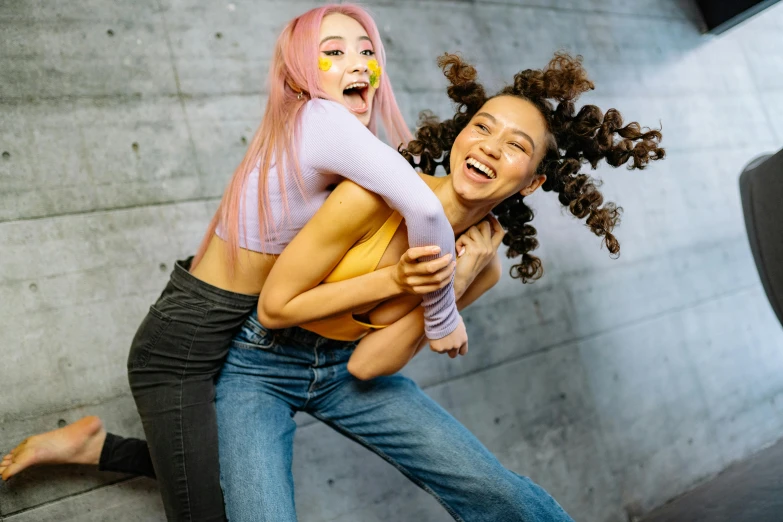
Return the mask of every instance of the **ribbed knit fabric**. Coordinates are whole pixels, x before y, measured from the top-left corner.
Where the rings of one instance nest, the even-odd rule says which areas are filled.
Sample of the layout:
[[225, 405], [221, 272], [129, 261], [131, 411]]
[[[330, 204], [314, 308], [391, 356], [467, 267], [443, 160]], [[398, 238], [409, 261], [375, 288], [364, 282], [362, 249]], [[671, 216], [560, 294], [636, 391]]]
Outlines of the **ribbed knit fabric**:
[[[240, 220], [240, 246], [253, 251], [279, 254], [311, 218], [330, 194], [329, 187], [346, 178], [379, 195], [406, 220], [410, 247], [437, 245], [441, 248], [441, 255], [451, 253], [454, 259], [455, 241], [453, 230], [437, 197], [401, 155], [376, 137], [346, 108], [336, 102], [318, 99], [309, 101], [303, 109], [300, 122], [298, 151], [302, 182], [300, 190], [292, 166], [282, 173], [273, 166], [268, 175], [268, 189], [274, 227], [262, 242], [258, 214], [258, 168], [252, 172], [246, 185]], [[430, 339], [440, 339], [455, 330], [459, 322], [452, 281], [447, 287], [424, 297], [426, 335]], [[284, 203], [282, 187], [286, 192], [287, 212]], [[217, 235], [224, 237], [219, 226]]]

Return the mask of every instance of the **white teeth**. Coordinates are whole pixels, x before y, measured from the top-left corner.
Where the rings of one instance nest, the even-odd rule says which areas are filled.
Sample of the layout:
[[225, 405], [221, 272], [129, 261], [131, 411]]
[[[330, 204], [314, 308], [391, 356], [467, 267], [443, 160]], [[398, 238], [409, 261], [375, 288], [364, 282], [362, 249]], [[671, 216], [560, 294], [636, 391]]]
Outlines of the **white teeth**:
[[355, 82], [345, 87], [344, 90], [346, 90], [356, 88], [365, 88], [369, 85], [365, 82]]
[[473, 158], [467, 158], [467, 164], [472, 166], [476, 168], [486, 174], [490, 179], [496, 179], [496, 174], [493, 169]]

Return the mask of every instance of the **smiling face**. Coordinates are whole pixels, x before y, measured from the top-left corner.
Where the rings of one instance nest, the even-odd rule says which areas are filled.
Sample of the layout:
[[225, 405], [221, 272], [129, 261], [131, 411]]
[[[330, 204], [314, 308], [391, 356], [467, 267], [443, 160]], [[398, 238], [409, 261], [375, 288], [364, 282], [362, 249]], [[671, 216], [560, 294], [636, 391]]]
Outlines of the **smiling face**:
[[324, 17], [321, 24], [319, 42], [319, 77], [324, 90], [337, 101], [347, 107], [365, 126], [369, 125], [372, 113], [372, 104], [375, 90], [370, 84], [370, 70], [367, 63], [376, 58], [372, 43], [366, 31], [358, 21], [344, 14], [334, 13]]
[[498, 96], [487, 101], [456, 138], [451, 149], [450, 163], [452, 182], [455, 192], [464, 200], [485, 203], [499, 203], [518, 191], [526, 196], [532, 194], [547, 178], [536, 174], [536, 168], [545, 154], [549, 142], [544, 117], [531, 102], [512, 96]]

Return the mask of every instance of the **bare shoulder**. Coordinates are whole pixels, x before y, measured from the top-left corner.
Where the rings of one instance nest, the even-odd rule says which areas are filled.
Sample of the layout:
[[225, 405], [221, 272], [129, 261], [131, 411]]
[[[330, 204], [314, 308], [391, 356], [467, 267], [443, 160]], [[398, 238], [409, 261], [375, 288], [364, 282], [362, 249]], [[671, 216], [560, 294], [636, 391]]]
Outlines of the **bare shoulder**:
[[334, 189], [326, 201], [330, 206], [343, 208], [350, 212], [354, 219], [365, 219], [371, 216], [381, 213], [388, 213], [389, 209], [383, 198], [372, 192], [349, 180], [344, 180]]

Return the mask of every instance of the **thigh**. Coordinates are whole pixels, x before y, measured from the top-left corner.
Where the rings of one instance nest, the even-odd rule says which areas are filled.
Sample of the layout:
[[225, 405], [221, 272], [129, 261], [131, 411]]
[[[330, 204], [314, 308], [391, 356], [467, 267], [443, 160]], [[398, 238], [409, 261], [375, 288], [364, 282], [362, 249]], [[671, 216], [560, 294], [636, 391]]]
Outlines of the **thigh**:
[[479, 440], [408, 378], [395, 374], [366, 382], [350, 379], [314, 414], [330, 426], [384, 458], [420, 487], [433, 495], [456, 520], [472, 521], [491, 520], [495, 522], [510, 521], [571, 521], [569, 517], [548, 493], [528, 479], [507, 470]]
[[262, 350], [249, 348], [232, 348], [217, 384], [217, 403], [221, 476], [227, 515], [231, 522], [295, 522], [294, 486], [292, 473], [293, 441], [296, 425], [293, 419], [294, 409], [277, 387], [266, 383], [271, 367], [260, 376], [256, 371], [263, 362], [264, 354]]
[[210, 322], [210, 310], [208, 305], [191, 296], [178, 295], [172, 300], [165, 291], [164, 296], [154, 305], [140, 327], [132, 344], [128, 362], [129, 383], [141, 418], [168, 520], [199, 521], [224, 521], [225, 516], [220, 485], [216, 411], [214, 406], [215, 380], [227, 352], [234, 331], [213, 328]]
[[217, 421], [214, 400], [214, 382], [201, 379], [189, 380], [186, 374], [179, 378], [167, 378], [157, 379], [148, 374], [146, 379], [131, 378], [131, 385], [144, 430], [152, 463], [168, 520], [192, 522], [199, 521], [225, 521], [225, 515], [219, 477], [219, 467]]

